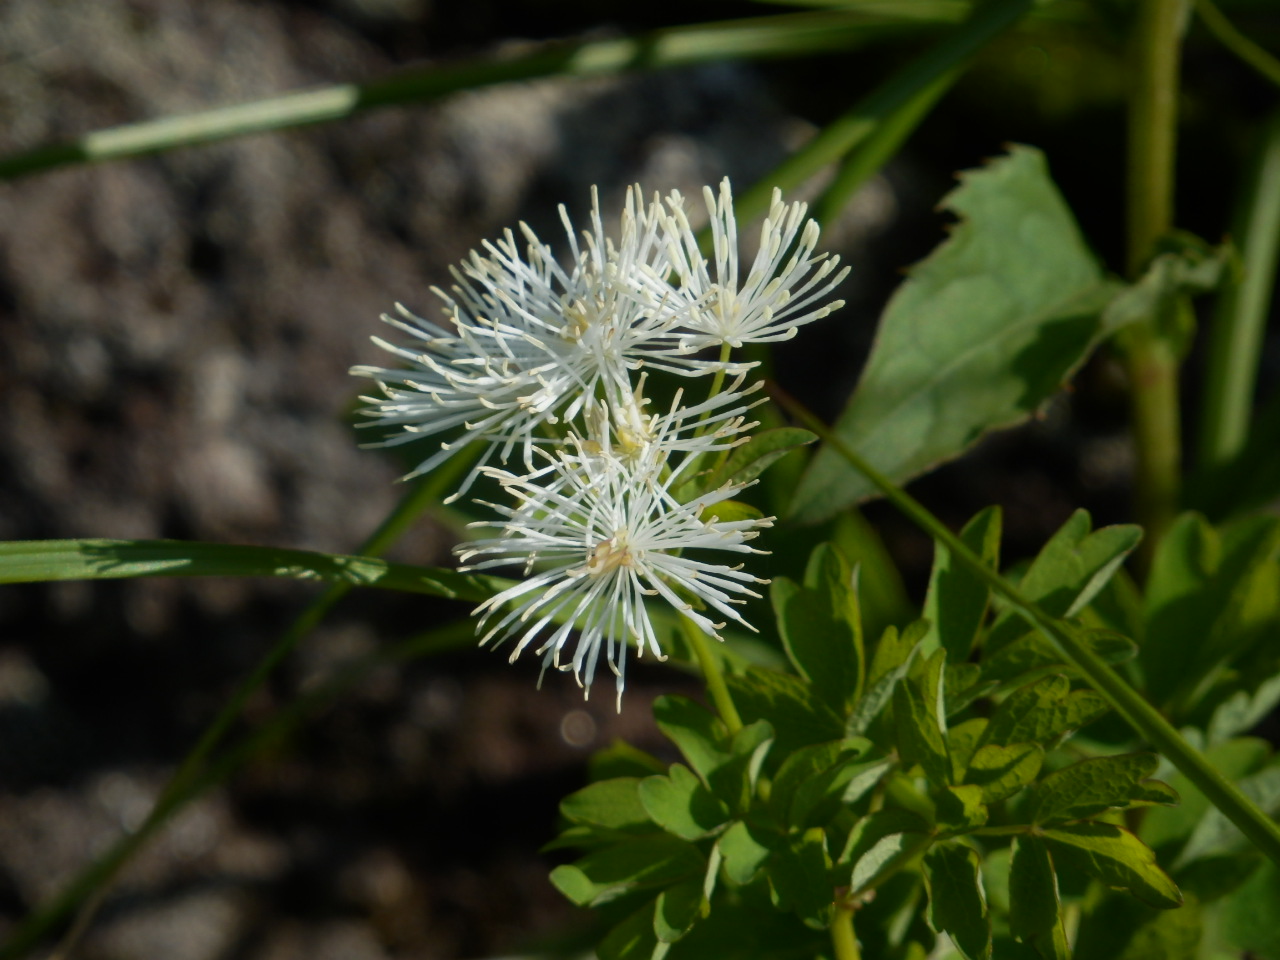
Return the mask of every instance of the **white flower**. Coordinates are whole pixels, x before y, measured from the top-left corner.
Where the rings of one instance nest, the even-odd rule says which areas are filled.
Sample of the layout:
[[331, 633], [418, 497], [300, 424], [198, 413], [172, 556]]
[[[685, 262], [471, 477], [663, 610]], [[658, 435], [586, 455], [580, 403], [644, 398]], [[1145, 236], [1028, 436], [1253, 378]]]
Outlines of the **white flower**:
[[774, 189], [769, 213], [762, 226], [758, 251], [745, 280], [740, 280], [737, 228], [729, 179], [722, 180], [718, 199], [709, 186], [703, 189], [713, 237], [714, 275], [699, 248], [696, 236], [685, 215], [682, 196], [674, 191], [668, 199], [667, 233], [672, 265], [681, 289], [692, 306], [685, 345], [689, 351], [723, 343], [736, 348], [748, 343], [774, 342], [791, 338], [800, 326], [821, 318], [844, 305], [842, 300], [820, 303], [847, 275], [848, 267], [837, 272], [839, 257], [815, 253], [821, 230], [815, 220], [805, 220], [805, 203], [783, 204], [780, 190]]
[[[716, 622], [694, 607], [694, 602], [750, 628], [735, 607], [746, 596], [759, 596], [750, 586], [763, 581], [735, 566], [698, 558], [702, 551], [760, 553], [747, 544], [772, 518], [729, 521], [703, 518], [707, 508], [736, 494], [742, 486], [728, 485], [683, 505], [670, 492], [697, 453], [687, 453], [683, 462], [670, 467], [667, 450], [659, 441], [645, 446], [643, 455], [635, 459], [613, 456], [613, 444], [572, 438], [567, 447], [553, 455], [550, 473], [533, 478], [495, 469], [489, 470], [519, 502], [515, 508], [492, 505], [507, 519], [477, 526], [499, 526], [499, 536], [461, 545], [457, 550], [470, 571], [514, 563], [524, 564], [527, 579], [480, 604], [482, 644], [517, 637], [511, 660], [533, 644], [545, 667], [570, 670], [588, 693], [602, 651], [615, 675], [620, 706], [628, 642], [664, 660], [647, 606], [659, 597], [704, 633], [714, 638], [727, 621]], [[570, 658], [563, 655], [575, 629], [579, 635]], [[659, 436], [669, 424], [656, 424]]]
[[405, 370], [359, 365], [350, 372], [376, 380], [383, 396], [365, 397], [367, 424], [397, 430], [379, 445], [394, 445], [461, 429], [461, 438], [441, 445], [410, 473], [410, 477], [429, 472], [470, 441], [481, 440], [487, 451], [451, 500], [462, 494], [495, 451], [504, 463], [518, 447], [527, 470], [534, 470], [533, 449], [547, 440], [545, 427], [575, 418], [594, 397], [629, 392], [631, 373], [646, 364], [690, 376], [721, 369], [740, 371], [747, 367], [691, 358], [678, 327], [688, 322], [693, 303], [665, 280], [671, 269], [661, 231], [665, 218], [656, 199], [645, 207], [636, 188], [628, 190], [617, 244], [606, 236], [594, 189], [591, 225], [580, 243], [563, 206], [561, 212], [572, 260], [565, 268], [526, 225], [520, 225], [527, 245], [523, 255], [512, 230], [495, 243], [485, 242], [486, 256], [474, 251], [453, 274], [456, 282], [450, 294], [439, 290], [452, 330], [423, 319], [398, 305], [399, 316], [382, 318], [411, 336], [410, 346], [398, 346], [374, 337], [375, 343], [409, 363]]

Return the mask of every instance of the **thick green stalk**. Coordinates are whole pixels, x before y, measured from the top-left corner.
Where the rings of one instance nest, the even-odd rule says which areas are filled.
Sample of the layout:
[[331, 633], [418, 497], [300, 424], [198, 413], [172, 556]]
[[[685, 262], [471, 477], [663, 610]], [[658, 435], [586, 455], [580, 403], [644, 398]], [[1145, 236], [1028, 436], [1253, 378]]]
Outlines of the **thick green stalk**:
[[1003, 576], [985, 564], [982, 559], [922, 505], [859, 456], [825, 424], [783, 391], [771, 385], [772, 397], [868, 479], [907, 517], [931, 536], [1008, 603], [1035, 628], [1045, 635], [1141, 737], [1170, 760], [1197, 788], [1271, 860], [1280, 865], [1280, 826], [1275, 823], [1189, 744], [1155, 708], [1061, 624], [1028, 599]]
[[[1181, 38], [1186, 16], [1186, 0], [1140, 0], [1133, 32], [1131, 57], [1135, 70], [1129, 107], [1129, 138], [1126, 194], [1128, 227], [1127, 265], [1130, 278], [1140, 277], [1159, 239], [1171, 231], [1173, 221], [1174, 175]], [[1130, 327], [1120, 341], [1130, 381], [1133, 436], [1137, 460], [1135, 499], [1137, 517], [1147, 532], [1143, 557], [1148, 557], [1177, 513], [1181, 464], [1178, 375], [1179, 361], [1173, 345], [1153, 317]]]
[[695, 654], [706, 683], [708, 693], [721, 719], [731, 735], [742, 729], [743, 724], [730, 695], [717, 659], [712, 653], [709, 646], [711, 640], [691, 621], [681, 616], [681, 625], [687, 639]]
[[1208, 470], [1228, 462], [1242, 450], [1248, 437], [1262, 344], [1280, 255], [1280, 112], [1264, 128], [1255, 169], [1238, 202], [1237, 225], [1234, 234], [1242, 252], [1243, 272], [1240, 282], [1225, 290], [1220, 297], [1211, 328], [1199, 449], [1199, 468]]
[[852, 908], [836, 902], [830, 928], [835, 960], [860, 960], [861, 956], [854, 928], [853, 920], [854, 912]]

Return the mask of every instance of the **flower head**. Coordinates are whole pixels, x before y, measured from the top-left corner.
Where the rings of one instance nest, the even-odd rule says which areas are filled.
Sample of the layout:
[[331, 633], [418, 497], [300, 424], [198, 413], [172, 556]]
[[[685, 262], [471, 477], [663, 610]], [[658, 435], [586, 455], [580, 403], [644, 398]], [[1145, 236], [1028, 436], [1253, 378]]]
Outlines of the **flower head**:
[[[548, 475], [531, 478], [495, 469], [488, 470], [517, 499], [517, 507], [492, 505], [506, 519], [477, 526], [498, 526], [498, 536], [461, 545], [457, 551], [469, 570], [522, 563], [528, 578], [480, 604], [482, 643], [516, 637], [512, 661], [532, 644], [546, 666], [571, 671], [588, 692], [602, 651], [616, 677], [619, 702], [624, 685], [627, 643], [664, 660], [649, 606], [657, 598], [712, 638], [727, 621], [714, 622], [703, 610], [709, 610], [750, 628], [736, 608], [744, 596], [758, 596], [751, 585], [764, 582], [737, 566], [702, 557], [705, 552], [759, 553], [747, 544], [772, 518], [726, 521], [707, 517], [707, 508], [737, 494], [741, 485], [727, 485], [682, 504], [671, 492], [696, 453], [672, 466], [669, 445], [650, 443], [637, 458], [615, 456], [616, 442], [597, 436], [588, 441], [574, 437], [566, 447], [552, 455]], [[570, 656], [564, 655], [574, 630], [579, 635]], [[656, 426], [660, 436], [670, 424], [665, 421]]]
[[815, 220], [805, 220], [807, 208], [804, 203], [783, 204], [780, 190], [774, 189], [769, 212], [762, 226], [758, 250], [745, 279], [741, 278], [736, 221], [729, 179], [721, 181], [718, 198], [709, 187], [703, 189], [712, 232], [714, 264], [709, 264], [699, 249], [697, 238], [683, 210], [683, 199], [677, 191], [668, 198], [667, 232], [671, 262], [681, 289], [690, 304], [685, 349], [696, 350], [710, 345], [727, 344], [734, 349], [748, 343], [775, 342], [793, 337], [800, 326], [821, 318], [843, 305], [843, 301], [820, 302], [847, 276], [848, 268], [838, 271], [839, 257], [815, 253], [821, 230]]

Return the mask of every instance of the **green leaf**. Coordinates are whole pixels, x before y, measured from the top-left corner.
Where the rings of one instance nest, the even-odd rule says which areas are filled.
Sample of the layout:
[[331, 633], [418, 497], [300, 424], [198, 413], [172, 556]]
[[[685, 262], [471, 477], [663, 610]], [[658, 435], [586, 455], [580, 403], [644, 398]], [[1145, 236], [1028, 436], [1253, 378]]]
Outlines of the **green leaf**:
[[[1181, 773], [1171, 779], [1171, 786], [1181, 797], [1181, 804], [1174, 808], [1156, 808], [1146, 811], [1142, 819], [1140, 834], [1141, 839], [1159, 852], [1163, 858], [1174, 855], [1211, 808], [1209, 800]], [[1265, 741], [1254, 738], [1240, 738], [1208, 746], [1205, 754], [1206, 760], [1230, 782], [1235, 782], [1261, 768], [1271, 755], [1271, 746]]]
[[876, 648], [869, 674], [869, 682], [862, 697], [856, 705], [846, 725], [846, 735], [863, 735], [892, 699], [896, 686], [906, 674], [920, 649], [922, 639], [928, 628], [927, 621], [917, 621], [900, 634], [895, 627], [887, 627]]
[[774, 747], [781, 755], [789, 755], [801, 747], [844, 738], [845, 722], [799, 677], [770, 670], [753, 668], [740, 675], [732, 675], [726, 678], [733, 700], [745, 722], [766, 718], [773, 726], [776, 738]]
[[1058, 922], [1060, 906], [1057, 879], [1047, 846], [1039, 837], [1029, 835], [1015, 838], [1012, 847], [1009, 883], [1009, 917], [1010, 931], [1016, 939], [1024, 942], [1051, 931]]
[[[1003, 683], [1036, 671], [1051, 670], [1055, 672], [1065, 672], [1075, 670], [1046, 637], [1037, 630], [1024, 635], [983, 660], [980, 673], [983, 681]], [[1075, 629], [1076, 637], [1105, 663], [1114, 664], [1130, 661], [1137, 656], [1138, 646], [1129, 638], [1108, 630]]]
[[1100, 717], [1110, 708], [1101, 695], [1091, 690], [1070, 691], [1068, 681], [1064, 676], [1054, 675], [1021, 687], [1004, 700], [993, 715], [979, 743], [1003, 745], [1026, 742], [1050, 743]]
[[1194, 317], [1186, 308], [1186, 297], [1216, 289], [1235, 260], [1234, 250], [1228, 245], [1213, 247], [1190, 234], [1178, 233], [1163, 239], [1161, 251], [1152, 259], [1142, 277], [1119, 293], [1107, 308], [1104, 315], [1107, 328], [1116, 330], [1138, 320], [1153, 323], [1158, 332], [1175, 345], [1175, 352], [1181, 357], [1189, 346], [1194, 332]]
[[1170, 878], [1156, 863], [1155, 854], [1131, 832], [1111, 824], [1086, 822], [1059, 826], [1043, 830], [1042, 835], [1050, 844], [1055, 860], [1074, 867], [1108, 886], [1125, 888], [1145, 903], [1161, 909], [1170, 909], [1182, 905], [1182, 896]]
[[1085, 759], [1047, 775], [1032, 790], [1028, 815], [1032, 823], [1042, 824], [1058, 820], [1075, 820], [1093, 816], [1110, 808], [1128, 806], [1139, 783], [1153, 774], [1159, 765], [1158, 755], [1148, 753], [1133, 753]]
[[1250, 730], [1271, 713], [1280, 703], [1280, 674], [1264, 680], [1253, 692], [1238, 691], [1218, 706], [1211, 717], [1207, 732], [1207, 743], [1212, 744], [1225, 741], [1239, 733]]
[[722, 722], [704, 707], [686, 698], [677, 696], [662, 696], [653, 702], [653, 714], [657, 725], [664, 735], [676, 744], [684, 758], [705, 784], [709, 785], [711, 776], [731, 758], [726, 748], [727, 731]]
[[641, 803], [638, 791], [640, 781], [633, 777], [623, 777], [593, 783], [561, 800], [560, 813], [572, 823], [588, 825], [621, 831], [652, 831], [653, 823]]
[[981, 826], [987, 822], [988, 810], [983, 801], [983, 789], [976, 785], [946, 786], [935, 795], [937, 824], [949, 831], [966, 832]]
[[[899, 683], [894, 693], [895, 725], [899, 752], [907, 768], [918, 763], [934, 785], [940, 786], [948, 782], [952, 774], [951, 760], [948, 752], [941, 712], [941, 696], [927, 697], [909, 677]], [[938, 690], [940, 675], [946, 659], [945, 651], [938, 650], [929, 662], [929, 672], [935, 679], [928, 685]]]
[[601, 960], [660, 960], [666, 954], [667, 945], [658, 941], [655, 931], [656, 922], [655, 911], [656, 901], [651, 900], [608, 933], [597, 947], [597, 957]]
[[771, 597], [784, 647], [793, 666], [831, 709], [842, 716], [848, 714], [859, 693], [864, 665], [863, 642], [857, 590], [852, 570], [837, 549], [829, 544], [821, 544], [814, 551], [809, 562], [803, 587], [784, 577], [775, 577], [771, 589]]
[[[1208, 810], [1192, 832], [1177, 861], [1178, 867], [1199, 859], [1234, 854], [1250, 849], [1254, 846], [1219, 810], [1213, 808]], [[1268, 816], [1275, 817], [1280, 814], [1280, 762], [1274, 762], [1261, 770], [1238, 781], [1235, 785]]]
[[988, 744], [979, 748], [970, 761], [965, 776], [965, 782], [981, 786], [983, 793], [982, 802], [988, 805], [1011, 796], [1036, 778], [1043, 762], [1045, 751], [1036, 743], [1021, 743], [1007, 746]]
[[1276, 921], [1276, 904], [1280, 903], [1280, 867], [1270, 862], [1264, 862], [1242, 887], [1224, 900], [1217, 911], [1219, 935], [1235, 955], [1270, 959], [1280, 956], [1280, 925]]
[[[942, 543], [935, 542], [935, 555], [923, 616], [932, 624], [923, 645], [924, 653], [932, 653], [939, 645], [946, 650], [949, 662], [959, 664], [967, 660], [986, 615], [990, 599], [990, 589], [986, 583], [964, 565], [956, 563]], [[960, 539], [992, 569], [998, 569], [1002, 514], [998, 506], [992, 506], [977, 514], [960, 532]]]
[[727, 499], [714, 502], [702, 508], [699, 514], [701, 520], [706, 523], [710, 523], [718, 521], [724, 523], [761, 519], [764, 515], [760, 509], [743, 501]]
[[777, 909], [794, 911], [803, 920], [816, 928], [824, 927], [828, 922], [834, 899], [834, 890], [829, 878], [831, 864], [827, 853], [825, 833], [821, 828], [811, 828], [801, 835], [789, 837], [775, 848], [768, 865], [768, 875]]
[[919, 817], [907, 811], [893, 808], [880, 810], [861, 819], [854, 825], [839, 861], [841, 867], [851, 868], [849, 885], [851, 893], [856, 894], [876, 886], [902, 865], [932, 842], [929, 825]]
[[639, 799], [649, 817], [669, 833], [687, 840], [696, 840], [707, 835], [728, 821], [730, 814], [728, 807], [710, 792], [688, 768], [680, 764], [672, 764], [669, 776], [654, 776], [641, 781], [638, 789]]
[[588, 772], [590, 780], [597, 781], [627, 777], [637, 779], [650, 775], [664, 773], [666, 768], [658, 758], [621, 740], [615, 740], [606, 747], [593, 754], [588, 760]]
[[963, 783], [967, 769], [989, 722], [987, 718], [977, 716], [947, 730], [947, 745], [952, 764], [951, 783]]
[[734, 822], [718, 840], [717, 845], [723, 858], [724, 871], [731, 881], [739, 885], [748, 885], [769, 858], [772, 847], [769, 842], [771, 837], [761, 829], [740, 820]]
[[404, 591], [472, 601], [484, 600], [512, 582], [496, 578], [461, 573], [451, 570], [397, 564], [374, 558], [265, 547], [184, 541], [84, 539], [0, 542], [0, 583], [157, 577], [227, 576], [239, 577], [280, 577]]
[[[708, 476], [698, 493], [716, 490], [728, 483], [745, 484], [756, 478], [767, 468], [787, 453], [811, 443], [818, 438], [815, 434], [802, 428], [792, 427], [780, 427], [761, 431], [751, 436], [749, 440], [733, 449], [723, 465]], [[683, 489], [681, 493], [681, 499], [693, 499], [685, 496]]]
[[986, 960], [991, 954], [991, 921], [981, 881], [978, 855], [971, 847], [952, 841], [943, 841], [932, 846], [923, 858], [924, 875], [929, 893], [928, 922], [933, 931], [949, 933], [954, 944], [968, 960]]
[[[1081, 611], [1105, 586], [1142, 538], [1141, 528], [1133, 525], [1110, 526], [1091, 532], [1092, 521], [1087, 511], [1077, 510], [1055, 534], [1032, 562], [1020, 583], [1020, 592], [1053, 617], [1072, 617]], [[985, 648], [992, 654], [1018, 638], [1028, 629], [1019, 614], [1008, 611], [997, 620], [988, 635]]]
[[673, 943], [681, 939], [705, 913], [708, 906], [704, 897], [702, 879], [693, 879], [676, 884], [663, 891], [657, 898], [654, 909], [653, 929], [658, 940], [664, 943]]
[[1280, 518], [1258, 516], [1217, 531], [1196, 514], [1185, 514], [1175, 522], [1155, 553], [1147, 596], [1147, 632], [1139, 655], [1150, 698], [1166, 706], [1176, 703], [1189, 711], [1214, 681], [1223, 665], [1255, 645], [1272, 639], [1280, 613]]
[[610, 847], [589, 853], [573, 864], [557, 867], [551, 874], [552, 883], [567, 897], [579, 906], [597, 906], [636, 890], [661, 886], [693, 876], [702, 877], [707, 861], [693, 845], [668, 834], [655, 834], [646, 837], [631, 839]]
[[[913, 270], [884, 311], [870, 359], [848, 406], [835, 425], [838, 435], [898, 484], [965, 450], [988, 430], [1012, 425], [1030, 416], [1078, 368], [1102, 332], [1100, 314], [1113, 292], [1049, 176], [1040, 151], [1016, 145], [1009, 155], [963, 175], [961, 184], [941, 205], [961, 218], [946, 242]], [[792, 513], [806, 521], [819, 521], [876, 490], [833, 451], [823, 447], [800, 483]]]
[[856, 802], [880, 782], [894, 764], [888, 758], [864, 763], [859, 763], [851, 759], [803, 783], [796, 792], [789, 811], [788, 822], [794, 829], [826, 824], [843, 808]]

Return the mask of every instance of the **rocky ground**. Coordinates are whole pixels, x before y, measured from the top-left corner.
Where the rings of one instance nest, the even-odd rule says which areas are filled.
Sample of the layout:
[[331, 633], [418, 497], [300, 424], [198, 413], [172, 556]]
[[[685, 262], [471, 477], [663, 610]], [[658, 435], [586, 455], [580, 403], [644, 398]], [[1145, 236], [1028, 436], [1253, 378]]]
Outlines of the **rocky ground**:
[[[522, 84], [460, 95], [430, 106], [385, 110], [332, 126], [181, 151], [157, 158], [60, 171], [0, 185], [0, 539], [70, 537], [185, 538], [352, 552], [396, 502], [400, 463], [357, 447], [349, 422], [355, 388], [348, 367], [382, 360], [368, 339], [393, 301], [432, 311], [429, 291], [474, 244], [522, 218], [554, 236], [556, 203], [581, 211], [595, 182], [613, 204], [627, 183], [692, 192], [725, 174], [748, 184], [812, 129], [778, 100], [760, 69], [735, 64], [624, 78]], [[607, 695], [588, 703], [561, 677], [534, 693], [535, 665], [462, 652], [378, 670], [282, 744], [190, 807], [124, 874], [82, 944], [86, 960], [255, 960], [478, 957], [517, 950], [573, 926], [574, 914], [545, 880], [551, 861], [536, 851], [552, 835], [557, 799], [581, 783], [587, 755], [618, 736], [655, 748], [647, 706], [658, 691], [690, 686], [670, 671], [637, 670], [620, 716]], [[162, 784], [234, 685], [316, 592], [299, 584], [161, 580], [0, 589], [0, 937], [22, 913], [55, 894], [97, 852], [141, 822]], [[419, 0], [356, 0], [319, 4], [231, 0], [8, 0], [0, 8], [0, 153], [127, 121], [212, 107], [320, 84], [377, 77], [402, 64], [496, 47], [510, 33], [496, 4], [468, 4], [472, 17]], [[895, 270], [938, 239], [928, 211], [947, 181], [910, 156], [863, 192], [829, 239], [856, 267], [847, 310], [806, 346], [783, 351], [784, 377], [829, 385], [809, 398], [831, 413], [849, 384]], [[1046, 419], [947, 480], [943, 506], [953, 520], [989, 501], [1004, 501], [1015, 537], [1034, 545], [1066, 516], [1081, 488], [1112, 504], [1128, 467], [1108, 406], [1093, 430], [1057, 406]], [[305, 643], [247, 710], [244, 731], [351, 660], [456, 615], [455, 608], [418, 599], [350, 598]], [[423, 520], [396, 550], [400, 560], [448, 563], [449, 524]], [[917, 574], [928, 561], [928, 546], [883, 513], [891, 546]]]

